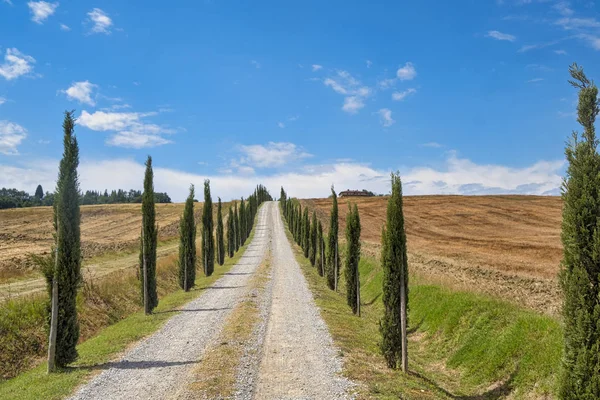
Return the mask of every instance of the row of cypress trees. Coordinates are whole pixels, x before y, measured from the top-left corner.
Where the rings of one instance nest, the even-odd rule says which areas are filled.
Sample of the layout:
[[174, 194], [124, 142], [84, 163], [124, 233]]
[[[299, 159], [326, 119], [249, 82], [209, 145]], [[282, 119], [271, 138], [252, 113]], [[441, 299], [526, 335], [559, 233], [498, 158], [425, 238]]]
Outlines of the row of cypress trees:
[[[408, 277], [408, 263], [404, 222], [401, 179], [398, 174], [391, 174], [392, 192], [387, 205], [387, 221], [383, 228], [381, 262], [384, 273], [383, 284], [383, 292], [384, 314], [380, 324], [382, 339], [380, 346], [389, 368], [396, 368], [399, 364], [406, 373], [408, 366], [407, 343]], [[280, 202], [284, 217], [296, 243], [302, 247], [304, 256], [309, 258], [312, 265], [317, 267], [320, 276], [325, 276], [328, 287], [337, 291], [340, 274], [340, 262], [338, 238], [338, 206], [336, 192], [332, 186], [331, 191], [332, 205], [327, 243], [325, 244], [321, 222], [317, 220], [316, 213], [312, 212], [312, 223], [308, 217], [309, 211], [300, 204], [298, 200], [289, 198], [285, 190], [281, 187]], [[346, 287], [346, 302], [354, 314], [360, 315], [360, 278], [359, 267], [361, 252], [361, 225], [358, 207], [349, 203], [349, 208], [346, 218], [346, 251], [344, 263]]]
[[[77, 360], [78, 355], [76, 346], [79, 339], [79, 325], [77, 311], [77, 293], [82, 281], [81, 271], [80, 196], [78, 171], [79, 149], [74, 130], [75, 124], [74, 111], [68, 111], [64, 113], [63, 128], [63, 156], [60, 163], [54, 203], [54, 244], [50, 257], [37, 259], [46, 278], [49, 301], [47, 306], [49, 327], [48, 346], [48, 374]], [[152, 158], [148, 156], [145, 166], [144, 183], [144, 192], [142, 196], [142, 219], [138, 275], [140, 282], [140, 289], [145, 313], [150, 315], [158, 303], [156, 276], [158, 227], [156, 217], [152, 162]], [[191, 185], [179, 226], [180, 235], [178, 280], [181, 288], [187, 292], [194, 286], [196, 273], [196, 221], [194, 213], [194, 186]], [[212, 202], [209, 179], [204, 184], [204, 203], [202, 219], [202, 244], [201, 248], [204, 272], [207, 276], [213, 274], [215, 257], [219, 265], [223, 265], [225, 254], [224, 228], [221, 199], [218, 199], [216, 240], [213, 236]], [[240, 213], [229, 211], [228, 230], [228, 254], [231, 258], [249, 236], [257, 211], [262, 202], [273, 200], [264, 186], [258, 185], [254, 193], [241, 203]]]

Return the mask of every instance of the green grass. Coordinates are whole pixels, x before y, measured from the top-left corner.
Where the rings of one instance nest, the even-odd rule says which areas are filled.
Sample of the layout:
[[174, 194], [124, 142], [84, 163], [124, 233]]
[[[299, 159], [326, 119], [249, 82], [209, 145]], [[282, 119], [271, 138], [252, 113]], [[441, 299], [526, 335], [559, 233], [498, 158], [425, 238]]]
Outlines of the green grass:
[[[342, 275], [340, 292], [336, 293], [327, 288], [325, 281], [302, 255], [298, 246], [294, 245], [296, 256], [336, 344], [344, 355], [344, 374], [359, 384], [359, 398], [395, 399], [399, 398], [418, 399], [448, 398], [453, 399], [498, 399], [510, 393], [514, 398], [554, 398], [562, 351], [562, 327], [557, 320], [513, 305], [505, 301], [468, 292], [459, 292], [424, 282], [415, 276], [411, 277], [409, 305], [409, 368], [412, 372], [407, 375], [388, 369], [379, 350], [379, 321], [383, 312], [381, 293], [383, 274], [378, 260], [364, 256], [360, 263], [362, 318], [354, 316], [346, 303]], [[293, 242], [288, 231], [288, 239]]]
[[205, 287], [209, 286], [235, 265], [243, 254], [254, 236], [254, 228], [245, 244], [232, 258], [226, 258], [224, 266], [217, 266], [214, 275], [206, 277], [199, 272], [196, 281], [196, 287], [187, 293], [179, 290], [160, 298], [154, 314], [146, 316], [141, 312], [137, 312], [104, 329], [97, 335], [78, 345], [79, 358], [77, 362], [61, 372], [49, 375], [46, 372], [47, 366], [45, 362], [31, 370], [23, 373], [10, 380], [0, 383], [0, 398], [20, 400], [32, 399], [62, 399], [71, 394], [76, 387], [89, 379], [94, 372], [102, 368], [103, 364], [114, 359], [130, 345], [156, 331], [171, 317], [177, 313], [176, 309], [200, 295]]

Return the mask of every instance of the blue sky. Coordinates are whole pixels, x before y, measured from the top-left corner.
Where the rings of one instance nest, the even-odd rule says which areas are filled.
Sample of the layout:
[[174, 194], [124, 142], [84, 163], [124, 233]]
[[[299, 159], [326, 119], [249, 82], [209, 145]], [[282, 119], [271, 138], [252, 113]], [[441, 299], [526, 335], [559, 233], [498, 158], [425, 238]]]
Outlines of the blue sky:
[[39, 182], [49, 191], [53, 188], [61, 152], [62, 111], [76, 109], [81, 158], [80, 176], [82, 189], [141, 188], [144, 158], [151, 153], [156, 169], [156, 190], [167, 191], [177, 200], [184, 200], [188, 185], [210, 177], [215, 193], [226, 199], [247, 194], [260, 181], [277, 194], [281, 184], [298, 197], [326, 196], [332, 183], [339, 189], [365, 188], [385, 193], [389, 190], [389, 171], [400, 170], [407, 194], [455, 193], [460, 194], [506, 193], [557, 194], [564, 171], [563, 144], [577, 124], [575, 119], [576, 91], [567, 84], [569, 64], [577, 60], [591, 78], [600, 77], [600, 17], [594, 1], [504, 0], [402, 2], [398, 1], [173, 1], [40, 1], [0, 0], [0, 185], [33, 191]]

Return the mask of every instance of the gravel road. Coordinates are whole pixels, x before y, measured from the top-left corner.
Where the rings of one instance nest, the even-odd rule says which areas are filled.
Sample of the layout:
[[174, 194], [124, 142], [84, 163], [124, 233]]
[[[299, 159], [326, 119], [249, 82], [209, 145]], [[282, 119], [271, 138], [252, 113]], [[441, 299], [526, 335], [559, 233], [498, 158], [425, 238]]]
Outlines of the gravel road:
[[285, 234], [284, 227], [277, 204], [273, 204], [270, 209], [273, 233], [272, 240], [272, 253], [273, 277], [272, 296], [266, 332], [263, 345], [263, 353], [254, 395], [254, 399], [344, 399], [352, 397], [349, 391], [352, 384], [340, 375], [342, 367], [341, 359], [317, 307]]
[[260, 208], [254, 239], [238, 263], [199, 297], [186, 305], [180, 314], [175, 315], [157, 332], [137, 345], [119, 361], [105, 365], [106, 369], [77, 391], [71, 399], [128, 399], [163, 399], [168, 398], [184, 385], [191, 368], [201, 360], [202, 355], [212, 339], [217, 337], [229, 312], [238, 302], [245, 291], [244, 287], [264, 257], [272, 230], [274, 203], [269, 203]]

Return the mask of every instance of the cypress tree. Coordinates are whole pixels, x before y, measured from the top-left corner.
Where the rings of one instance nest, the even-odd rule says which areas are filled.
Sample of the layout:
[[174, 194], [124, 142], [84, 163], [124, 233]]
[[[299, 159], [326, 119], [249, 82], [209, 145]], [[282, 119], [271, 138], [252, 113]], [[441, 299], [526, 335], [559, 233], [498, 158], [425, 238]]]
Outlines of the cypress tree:
[[302, 231], [302, 208], [301, 204], [298, 204], [297, 208], [296, 217], [296, 225], [295, 223], [296, 229], [296, 241], [298, 245], [301, 245]]
[[382, 335], [381, 349], [389, 367], [396, 368], [398, 363], [401, 362], [402, 370], [406, 373], [408, 364], [407, 353], [407, 338], [406, 334], [408, 299], [408, 269], [406, 239], [404, 224], [402, 192], [401, 178], [393, 173], [391, 177], [392, 193], [388, 201], [386, 224], [383, 229], [382, 238], [381, 264], [383, 269], [383, 293], [384, 315], [380, 323], [380, 331]]
[[224, 227], [222, 213], [222, 205], [220, 197], [218, 199], [217, 222], [216, 234], [217, 256], [217, 260], [218, 264], [222, 266], [224, 264], [225, 256], [224, 231]]
[[361, 229], [359, 213], [356, 204], [352, 207], [348, 203], [349, 209], [346, 220], [346, 233], [347, 253], [345, 261], [345, 268], [347, 303], [351, 308], [354, 314], [360, 314], [360, 284], [359, 267], [361, 247], [360, 238]]
[[316, 263], [318, 272], [320, 276], [324, 276], [325, 264], [325, 243], [323, 233], [323, 228], [321, 223], [319, 220], [318, 224], [317, 235], [318, 250]]
[[44, 192], [42, 186], [38, 184], [37, 188], [36, 189], [34, 197], [40, 200], [44, 197]]
[[338, 285], [340, 265], [338, 243], [338, 212], [337, 195], [332, 185], [331, 189], [333, 202], [330, 218], [330, 226], [328, 238], [328, 248], [326, 266], [325, 274], [326, 273], [328, 287], [331, 289], [336, 290]]
[[595, 135], [595, 119], [599, 112], [598, 91], [596, 85], [587, 78], [582, 68], [574, 63], [570, 68], [570, 74], [573, 80], [568, 82], [579, 90], [578, 111], [578, 121], [583, 127], [583, 135], [573, 131], [572, 140], [567, 145], [565, 152], [568, 163], [567, 176], [563, 184], [563, 209], [562, 238], [564, 253], [559, 279], [564, 294], [563, 307], [564, 329], [564, 347], [559, 397], [563, 399], [600, 399], [600, 187], [600, 156], [597, 151], [598, 141]]
[[237, 252], [239, 249], [241, 245], [241, 237], [239, 220], [239, 216], [237, 208], [237, 201], [234, 206], [234, 223], [235, 243], [235, 251]]
[[180, 287], [186, 292], [195, 285], [196, 257], [196, 227], [194, 215], [194, 186], [191, 184], [189, 195], [186, 201], [183, 215], [180, 221], [180, 234], [179, 257], [179, 273], [178, 275]]
[[309, 259], [312, 266], [315, 266], [317, 251], [317, 222], [316, 213], [313, 211], [309, 239], [310, 244], [309, 245], [310, 248], [309, 253]]
[[139, 275], [141, 278], [141, 283], [140, 287], [145, 311], [147, 315], [152, 313], [153, 309], [158, 305], [158, 296], [156, 288], [156, 270], [157, 248], [157, 240], [158, 228], [156, 225], [155, 198], [154, 193], [153, 178], [152, 159], [149, 155], [146, 162], [146, 167], [144, 181], [144, 191], [142, 197], [142, 227], [140, 251], [139, 264]]
[[230, 205], [229, 209], [227, 225], [227, 242], [228, 255], [231, 259], [235, 252], [235, 233], [234, 222], [233, 211]]
[[214, 228], [212, 210], [212, 201], [210, 189], [210, 182], [208, 179], [204, 181], [204, 200], [202, 220], [203, 227], [202, 244], [202, 257], [205, 276], [211, 276], [214, 270], [215, 253], [213, 231]]
[[80, 213], [79, 204], [79, 185], [77, 169], [79, 161], [79, 152], [78, 143], [74, 133], [75, 120], [72, 112], [65, 112], [63, 124], [64, 138], [63, 137], [64, 151], [60, 164], [54, 206], [55, 250], [53, 269], [45, 271], [50, 297], [50, 326], [48, 360], [48, 372], [53, 372], [56, 367], [63, 367], [76, 360], [78, 356], [76, 345], [79, 338], [79, 327], [76, 304], [77, 290], [81, 281]]
[[307, 259], [309, 257], [310, 243], [310, 222], [308, 209], [306, 206], [304, 210], [303, 225], [303, 237], [302, 241], [303, 245], [304, 255]]
[[246, 213], [244, 199], [242, 196], [241, 200], [239, 214], [240, 239], [240, 246], [242, 246], [245, 244], [246, 236], [246, 224], [245, 211]]

